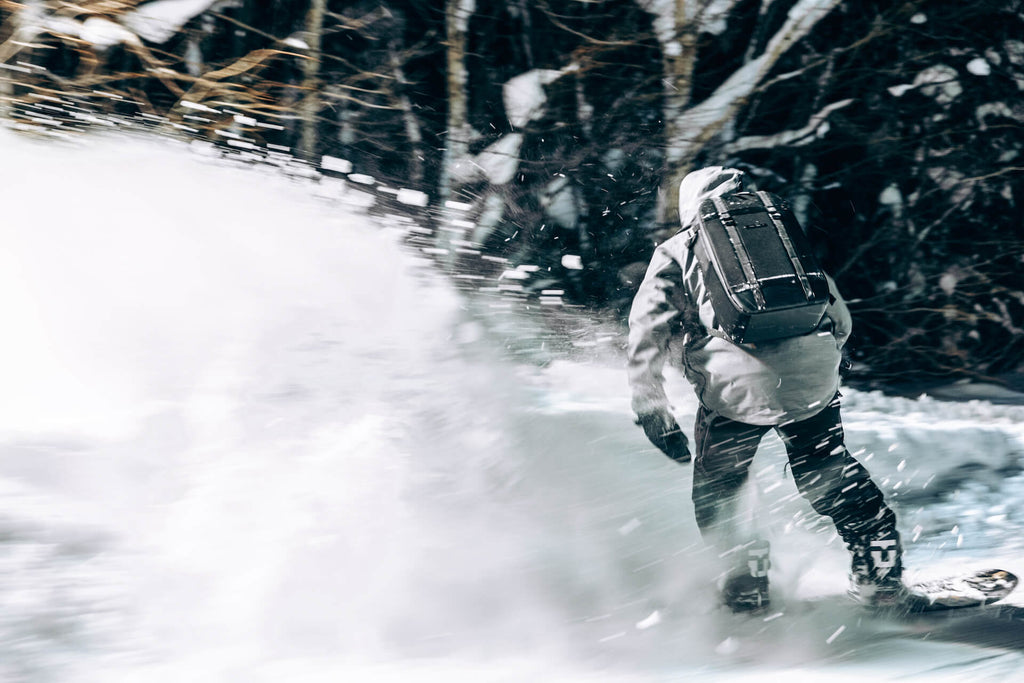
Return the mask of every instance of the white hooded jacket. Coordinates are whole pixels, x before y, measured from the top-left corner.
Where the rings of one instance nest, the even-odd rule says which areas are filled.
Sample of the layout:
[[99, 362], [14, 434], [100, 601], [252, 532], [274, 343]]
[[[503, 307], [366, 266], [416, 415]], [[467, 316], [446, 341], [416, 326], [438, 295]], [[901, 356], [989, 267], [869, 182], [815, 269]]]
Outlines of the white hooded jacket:
[[825, 407], [838, 392], [841, 350], [852, 329], [850, 314], [832, 279], [828, 279], [832, 298], [819, 329], [807, 335], [757, 344], [737, 344], [707, 332], [716, 327], [714, 313], [695, 257], [688, 245], [701, 200], [742, 190], [742, 171], [712, 166], [687, 175], [680, 187], [680, 215], [683, 231], [657, 247], [635, 299], [629, 316], [628, 371], [635, 413], [668, 413], [669, 406], [664, 387], [663, 369], [667, 360], [681, 361], [686, 376], [706, 409], [745, 424], [776, 425], [809, 418]]

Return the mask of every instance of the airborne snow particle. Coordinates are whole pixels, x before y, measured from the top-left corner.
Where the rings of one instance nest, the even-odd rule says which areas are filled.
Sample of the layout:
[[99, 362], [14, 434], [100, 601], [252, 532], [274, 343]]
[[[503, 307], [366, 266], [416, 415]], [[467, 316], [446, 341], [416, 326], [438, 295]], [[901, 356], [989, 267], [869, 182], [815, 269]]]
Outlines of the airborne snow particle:
[[519, 268], [504, 271], [499, 278], [499, 280], [504, 279], [522, 280], [530, 278], [528, 273]]
[[310, 47], [308, 43], [300, 38], [295, 36], [291, 36], [282, 41], [284, 45], [294, 48], [302, 50], [308, 50]]
[[214, 113], [220, 113], [219, 111], [203, 104], [186, 100], [182, 100], [177, 104], [184, 108]]
[[739, 648], [739, 641], [731, 637], [728, 637], [714, 649], [716, 653], [722, 655], [727, 655], [735, 653]]
[[400, 203], [408, 205], [424, 207], [429, 203], [429, 196], [420, 191], [405, 188], [401, 188], [397, 193], [396, 198]]
[[827, 644], [831, 644], [835, 639], [845, 631], [846, 627], [845, 625], [841, 625], [826, 641]]
[[619, 528], [619, 533], [623, 535], [627, 535], [631, 533], [641, 526], [643, 525], [638, 519], [634, 518]]
[[645, 630], [651, 627], [655, 626], [661, 622], [660, 611], [655, 610], [651, 615], [637, 623], [636, 628], [640, 630]]
[[445, 203], [445, 207], [454, 210], [464, 211], [468, 211], [472, 209], [472, 205], [468, 203], [453, 201], [455, 200], [447, 200]]
[[567, 254], [562, 256], [561, 263], [563, 267], [572, 270], [582, 270], [583, 268], [582, 258], [578, 255], [571, 255]]
[[353, 168], [352, 163], [348, 160], [325, 155], [321, 160], [321, 168], [325, 170], [329, 170], [347, 174], [352, 172]]

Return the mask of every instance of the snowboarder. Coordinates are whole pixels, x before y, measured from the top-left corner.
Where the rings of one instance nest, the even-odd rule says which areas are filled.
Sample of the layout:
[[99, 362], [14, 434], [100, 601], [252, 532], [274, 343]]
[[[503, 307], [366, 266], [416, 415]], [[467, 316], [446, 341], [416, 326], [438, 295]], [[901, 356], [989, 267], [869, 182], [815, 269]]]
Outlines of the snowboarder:
[[[894, 515], [867, 471], [846, 449], [840, 413], [839, 374], [841, 351], [851, 331], [851, 317], [831, 278], [829, 304], [817, 329], [810, 334], [754, 344], [735, 344], [715, 329], [714, 312], [691, 246], [701, 201], [743, 191], [743, 171], [712, 166], [689, 174], [680, 185], [680, 232], [657, 247], [629, 314], [628, 371], [637, 423], [655, 446], [678, 463], [693, 462], [693, 500], [697, 525], [705, 541], [730, 560], [720, 585], [722, 601], [735, 611], [754, 610], [769, 604], [768, 545], [763, 539], [740, 537], [735, 518], [739, 495], [762, 437], [773, 428], [784, 442], [796, 486], [815, 511], [830, 518], [852, 555], [850, 595], [871, 606], [896, 604], [903, 597], [902, 551]], [[671, 411], [663, 385], [663, 366], [670, 357], [682, 361], [683, 371], [700, 399], [694, 429], [694, 454]]]

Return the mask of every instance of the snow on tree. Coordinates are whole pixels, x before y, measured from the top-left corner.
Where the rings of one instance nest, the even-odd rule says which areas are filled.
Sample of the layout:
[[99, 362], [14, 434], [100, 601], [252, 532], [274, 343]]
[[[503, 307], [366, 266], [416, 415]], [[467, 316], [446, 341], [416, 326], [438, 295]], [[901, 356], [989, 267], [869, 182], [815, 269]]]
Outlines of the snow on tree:
[[[675, 216], [679, 184], [707, 143], [724, 131], [789, 48], [806, 36], [820, 20], [839, 4], [841, 0], [800, 0], [789, 10], [785, 23], [771, 36], [761, 54], [750, 58], [700, 103], [690, 103], [696, 62], [696, 38], [701, 32], [722, 33], [721, 20], [734, 10], [739, 0], [718, 0], [708, 3], [678, 3], [661, 0], [637, 0], [656, 15], [657, 35], [665, 56], [665, 85], [666, 157], [664, 202], [659, 213], [664, 222]], [[837, 105], [812, 114], [811, 121], [823, 119]]]

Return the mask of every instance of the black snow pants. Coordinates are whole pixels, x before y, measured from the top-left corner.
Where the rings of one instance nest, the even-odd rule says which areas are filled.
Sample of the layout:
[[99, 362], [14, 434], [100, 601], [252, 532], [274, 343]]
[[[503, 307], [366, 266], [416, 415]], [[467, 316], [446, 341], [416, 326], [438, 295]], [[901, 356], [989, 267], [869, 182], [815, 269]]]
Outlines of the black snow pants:
[[797, 489], [817, 513], [831, 518], [848, 548], [878, 534], [896, 533], [896, 518], [867, 471], [845, 448], [838, 395], [825, 409], [808, 419], [775, 427], [745, 424], [712, 413], [701, 406], [696, 418], [693, 493], [697, 525], [706, 539], [723, 526], [729, 526], [741, 487], [747, 481], [751, 463], [761, 439], [771, 429], [775, 428], [784, 442]]

